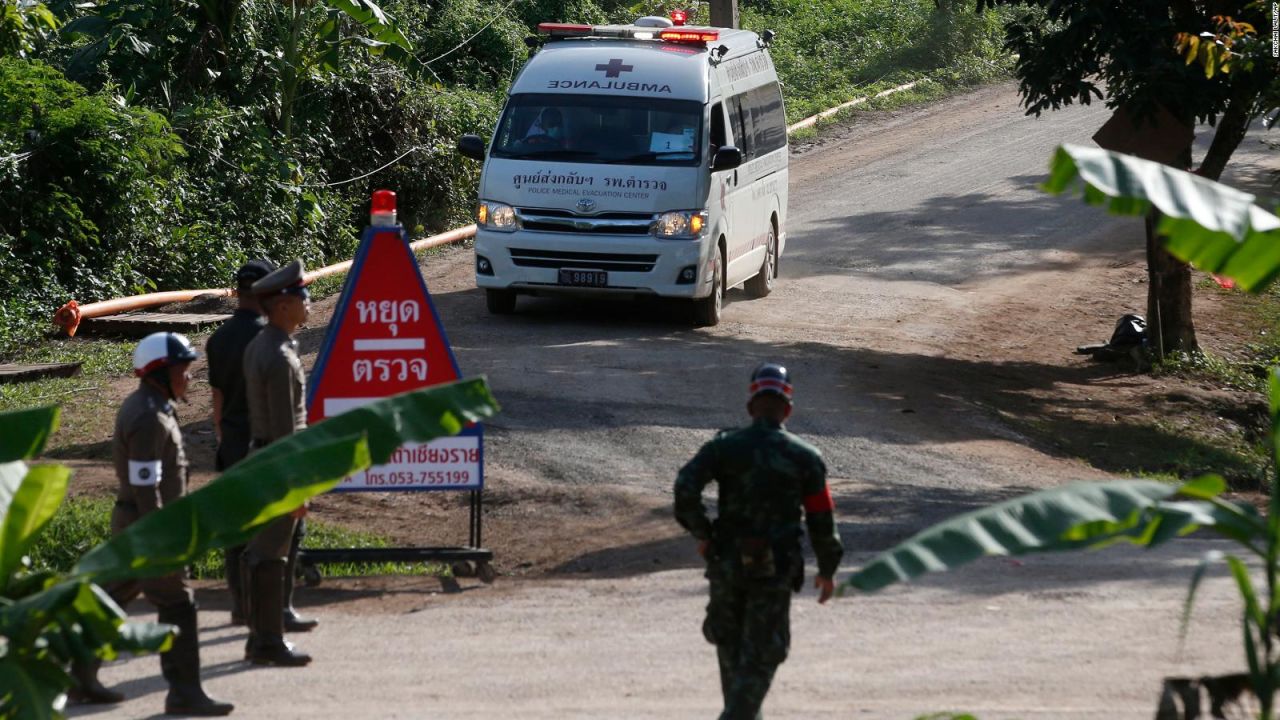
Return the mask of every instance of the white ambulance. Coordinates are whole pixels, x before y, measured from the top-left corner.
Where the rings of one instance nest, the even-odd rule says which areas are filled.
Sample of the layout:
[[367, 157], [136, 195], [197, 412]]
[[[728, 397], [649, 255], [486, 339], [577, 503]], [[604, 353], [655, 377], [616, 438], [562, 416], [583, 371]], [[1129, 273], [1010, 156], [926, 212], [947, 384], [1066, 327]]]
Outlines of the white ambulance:
[[642, 17], [633, 24], [599, 26], [551, 23], [539, 25], [541, 45], [516, 78], [489, 146], [474, 134], [458, 140], [460, 154], [485, 161], [480, 182], [475, 252], [477, 285], [485, 289], [489, 311], [502, 314], [514, 311], [517, 294], [592, 293], [690, 298], [696, 324], [717, 325], [725, 291], [742, 283], [751, 297], [764, 297], [773, 288], [786, 235], [788, 152], [783, 101], [768, 46], [774, 34], [678, 25], [662, 17]]

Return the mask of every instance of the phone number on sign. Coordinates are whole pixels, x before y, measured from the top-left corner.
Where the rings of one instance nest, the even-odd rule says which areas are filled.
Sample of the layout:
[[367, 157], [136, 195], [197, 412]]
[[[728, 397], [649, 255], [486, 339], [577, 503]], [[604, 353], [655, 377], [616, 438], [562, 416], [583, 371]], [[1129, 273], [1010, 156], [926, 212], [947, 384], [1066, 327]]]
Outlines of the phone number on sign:
[[366, 473], [365, 486], [451, 485], [470, 484], [472, 476], [470, 470], [454, 470], [450, 471], [404, 471], [370, 472]]

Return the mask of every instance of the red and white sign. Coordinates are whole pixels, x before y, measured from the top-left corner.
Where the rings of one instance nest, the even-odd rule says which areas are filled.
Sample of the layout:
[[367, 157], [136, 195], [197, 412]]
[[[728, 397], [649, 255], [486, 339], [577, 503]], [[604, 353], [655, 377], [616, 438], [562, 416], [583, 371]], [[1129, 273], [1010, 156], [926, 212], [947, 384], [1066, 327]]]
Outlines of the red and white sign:
[[[453, 353], [401, 226], [366, 228], [317, 361], [308, 398], [308, 422], [312, 424], [376, 400], [415, 389], [451, 382], [460, 377]], [[397, 450], [388, 464], [377, 466], [346, 479], [335, 491], [477, 489], [483, 486], [482, 430], [476, 425], [457, 435], [420, 445], [410, 444]]]

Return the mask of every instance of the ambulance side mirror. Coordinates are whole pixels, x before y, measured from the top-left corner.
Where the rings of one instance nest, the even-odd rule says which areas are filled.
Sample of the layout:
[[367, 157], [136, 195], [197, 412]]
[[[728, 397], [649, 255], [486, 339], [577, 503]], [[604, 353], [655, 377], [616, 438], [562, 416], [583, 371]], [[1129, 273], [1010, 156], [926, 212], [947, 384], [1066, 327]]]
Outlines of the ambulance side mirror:
[[478, 135], [468, 134], [460, 137], [457, 142], [457, 149], [460, 154], [466, 157], [483, 161], [485, 157], [485, 148], [484, 141]]
[[713, 172], [720, 171], [731, 170], [739, 167], [742, 163], [742, 153], [736, 146], [723, 146], [717, 150], [711, 164], [711, 169]]

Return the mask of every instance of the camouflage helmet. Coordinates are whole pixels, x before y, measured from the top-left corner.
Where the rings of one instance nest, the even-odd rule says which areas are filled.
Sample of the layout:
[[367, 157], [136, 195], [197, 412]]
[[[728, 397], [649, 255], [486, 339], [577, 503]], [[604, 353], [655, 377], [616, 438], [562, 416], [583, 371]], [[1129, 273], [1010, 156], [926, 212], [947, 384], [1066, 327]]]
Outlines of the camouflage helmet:
[[789, 373], [783, 365], [777, 363], [765, 362], [756, 367], [751, 375], [749, 395], [752, 398], [765, 393], [776, 393], [791, 402], [792, 396], [792, 388]]

